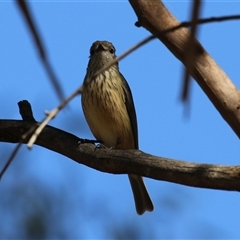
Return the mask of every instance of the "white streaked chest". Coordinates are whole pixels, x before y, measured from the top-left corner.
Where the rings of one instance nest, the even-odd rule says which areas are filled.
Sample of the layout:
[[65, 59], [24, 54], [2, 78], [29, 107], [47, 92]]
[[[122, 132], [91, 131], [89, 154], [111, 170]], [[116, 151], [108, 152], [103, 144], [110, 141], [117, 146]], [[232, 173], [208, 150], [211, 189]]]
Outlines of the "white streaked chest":
[[131, 125], [128, 113], [126, 108], [125, 101], [125, 96], [123, 88], [122, 82], [119, 75], [114, 72], [109, 73], [107, 70], [105, 73], [100, 75], [94, 80], [90, 82], [84, 87], [82, 95], [82, 105], [85, 116], [89, 126], [92, 132], [97, 139], [103, 141], [105, 145], [109, 147], [114, 146], [120, 141], [124, 141], [124, 139], [128, 138], [132, 133]]

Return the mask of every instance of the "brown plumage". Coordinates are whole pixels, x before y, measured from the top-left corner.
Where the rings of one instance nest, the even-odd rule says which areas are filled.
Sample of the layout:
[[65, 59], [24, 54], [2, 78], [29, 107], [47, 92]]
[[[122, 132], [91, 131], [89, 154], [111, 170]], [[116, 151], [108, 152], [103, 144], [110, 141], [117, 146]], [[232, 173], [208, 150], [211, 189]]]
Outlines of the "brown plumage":
[[[85, 117], [92, 132], [96, 139], [100, 141], [107, 147], [112, 147], [123, 150], [130, 149], [138, 149], [138, 135], [136, 114], [133, 100], [130, 88], [123, 75], [119, 72], [118, 63], [117, 63], [93, 79], [91, 77], [105, 65], [115, 58], [116, 58], [114, 46], [110, 42], [104, 41], [95, 41], [90, 48], [90, 59], [88, 64], [87, 71], [83, 84], [82, 101], [82, 105]], [[142, 214], [146, 211], [153, 211], [153, 205], [141, 176], [133, 175], [128, 175], [131, 185], [134, 197], [137, 213]]]

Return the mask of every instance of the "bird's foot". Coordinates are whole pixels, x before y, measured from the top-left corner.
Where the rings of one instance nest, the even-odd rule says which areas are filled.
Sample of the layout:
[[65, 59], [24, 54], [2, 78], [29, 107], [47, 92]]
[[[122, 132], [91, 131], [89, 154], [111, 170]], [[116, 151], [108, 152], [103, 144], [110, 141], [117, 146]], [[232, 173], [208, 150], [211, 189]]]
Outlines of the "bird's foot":
[[90, 143], [95, 145], [97, 142], [97, 145], [100, 145], [101, 143], [101, 141], [97, 140], [81, 139], [81, 137], [78, 142], [79, 146], [81, 144]]

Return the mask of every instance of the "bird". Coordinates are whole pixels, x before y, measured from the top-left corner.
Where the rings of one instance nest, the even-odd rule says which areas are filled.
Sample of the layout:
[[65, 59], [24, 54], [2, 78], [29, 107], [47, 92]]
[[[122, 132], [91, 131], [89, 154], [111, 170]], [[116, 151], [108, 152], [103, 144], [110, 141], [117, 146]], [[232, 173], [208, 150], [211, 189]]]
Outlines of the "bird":
[[[103, 72], [96, 76], [97, 71], [98, 71], [116, 58], [116, 50], [113, 44], [107, 41], [95, 41], [90, 48], [90, 58], [88, 63], [85, 77], [83, 81], [81, 101], [83, 112], [90, 129], [96, 139], [106, 147], [118, 150], [139, 149], [138, 142], [138, 130], [136, 113], [131, 90], [126, 80], [119, 70], [118, 62], [117, 62]], [[154, 207], [142, 177], [134, 174], [130, 174], [128, 175], [134, 198], [136, 210], [139, 215], [141, 215], [146, 211], [153, 211]]]

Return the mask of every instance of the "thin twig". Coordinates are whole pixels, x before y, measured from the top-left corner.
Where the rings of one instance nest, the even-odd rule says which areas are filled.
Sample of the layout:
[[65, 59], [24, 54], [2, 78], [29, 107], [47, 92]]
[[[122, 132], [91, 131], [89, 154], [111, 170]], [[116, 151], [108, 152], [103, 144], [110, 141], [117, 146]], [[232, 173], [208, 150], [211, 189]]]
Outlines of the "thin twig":
[[29, 141], [27, 145], [28, 148], [31, 149], [37, 138], [44, 128], [48, 123], [48, 122], [56, 116], [60, 110], [66, 106], [68, 102], [69, 102], [76, 96], [82, 92], [82, 86], [76, 90], [67, 98], [56, 108], [47, 113], [47, 117], [42, 121], [38, 127], [34, 132]]
[[[137, 44], [130, 48], [122, 54], [120, 55], [112, 61], [110, 62], [97, 72], [96, 73], [92, 78], [94, 78], [113, 65], [117, 62], [118, 62], [127, 56], [131, 53], [152, 40], [157, 38], [157, 35], [155, 36], [152, 35], [147, 37], [146, 38], [139, 42]], [[218, 22], [223, 21], [240, 19], [240, 15], [233, 15], [231, 16], [218, 17], [214, 17], [203, 19], [199, 19], [195, 22], [198, 24], [204, 24], [212, 22]], [[183, 27], [189, 27], [191, 26], [191, 22], [183, 22], [180, 24], [165, 30], [159, 32], [159, 35], [165, 34], [169, 32], [174, 31]]]
[[[38, 123], [37, 123], [32, 127], [25, 133], [21, 136], [21, 138], [19, 142], [14, 149], [12, 153], [8, 159], [6, 163], [0, 173], [0, 181], [3, 175], [6, 171], [7, 169], [10, 165], [20, 149], [20, 148], [27, 137], [34, 132], [38, 125]], [[30, 122], [35, 122], [33, 121], [32, 121]]]
[[5, 172], [13, 160], [20, 148], [22, 144], [22, 142], [20, 142], [16, 145], [15, 149], [14, 149], [6, 163], [0, 173], [0, 181], [2, 177]]

